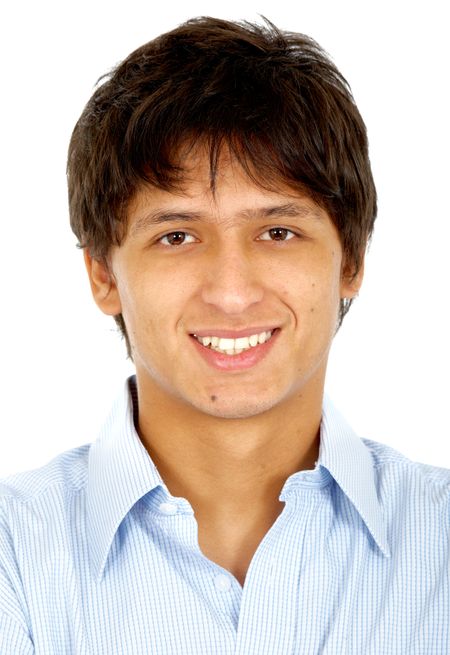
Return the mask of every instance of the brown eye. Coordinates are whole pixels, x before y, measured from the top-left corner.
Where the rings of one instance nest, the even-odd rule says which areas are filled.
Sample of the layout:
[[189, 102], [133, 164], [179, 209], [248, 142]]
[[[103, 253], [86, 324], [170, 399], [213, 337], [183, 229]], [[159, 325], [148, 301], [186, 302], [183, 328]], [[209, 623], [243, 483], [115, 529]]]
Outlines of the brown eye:
[[175, 232], [168, 235], [167, 236], [168, 242], [172, 245], [179, 245], [183, 243], [185, 238], [185, 233], [183, 232]]
[[190, 236], [192, 243], [193, 237], [187, 233], [182, 231], [175, 231], [165, 235], [159, 240], [162, 244], [172, 246], [178, 246], [183, 245]]
[[284, 228], [272, 228], [269, 232], [271, 236], [272, 239], [277, 240], [285, 240], [287, 236], [288, 230]]
[[294, 234], [291, 230], [281, 227], [275, 227], [267, 230], [263, 234], [260, 238], [265, 241], [285, 241], [293, 238]]

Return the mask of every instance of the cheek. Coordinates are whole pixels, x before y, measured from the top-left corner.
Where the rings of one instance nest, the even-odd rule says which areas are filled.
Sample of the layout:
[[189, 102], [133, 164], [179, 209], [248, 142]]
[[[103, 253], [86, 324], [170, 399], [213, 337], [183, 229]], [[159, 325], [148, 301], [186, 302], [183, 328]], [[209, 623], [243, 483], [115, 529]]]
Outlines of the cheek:
[[339, 313], [340, 303], [340, 286], [339, 267], [336, 267], [330, 274], [324, 277], [320, 286], [317, 290], [317, 294], [314, 301], [311, 305], [311, 314], [316, 322], [319, 330], [326, 335], [327, 340], [334, 337], [336, 331]]
[[192, 284], [190, 284], [186, 275], [180, 276], [175, 270], [158, 274], [158, 270], [146, 271], [137, 269], [128, 277], [119, 290], [121, 298], [124, 319], [135, 334], [140, 333], [150, 337], [149, 343], [161, 342], [171, 329], [175, 329], [189, 296], [189, 287], [192, 293]]
[[338, 261], [329, 257], [312, 262], [307, 273], [297, 280], [296, 290], [297, 304], [305, 320], [310, 321], [315, 331], [323, 329], [327, 331], [330, 324], [334, 324], [338, 314], [340, 297], [340, 269]]
[[339, 263], [329, 257], [304, 259], [301, 263], [293, 262], [289, 268], [285, 268], [283, 275], [269, 277], [271, 288], [278, 288], [283, 295], [297, 298], [306, 304], [310, 303], [318, 308], [332, 299], [339, 293]]

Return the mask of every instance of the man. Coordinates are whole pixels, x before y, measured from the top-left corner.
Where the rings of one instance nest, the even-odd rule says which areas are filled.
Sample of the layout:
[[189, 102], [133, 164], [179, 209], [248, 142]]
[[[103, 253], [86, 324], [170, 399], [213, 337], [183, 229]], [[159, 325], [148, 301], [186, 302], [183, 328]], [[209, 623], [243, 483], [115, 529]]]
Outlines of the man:
[[283, 655], [288, 654], [439, 654], [450, 653], [449, 546], [450, 471], [413, 463], [385, 445], [358, 438], [323, 393], [330, 344], [362, 283], [364, 256], [376, 216], [376, 195], [370, 168], [365, 127], [345, 81], [318, 45], [303, 35], [281, 32], [268, 22], [264, 27], [205, 18], [193, 20], [141, 47], [116, 68], [96, 90], [75, 127], [69, 150], [68, 171], [71, 225], [83, 251], [94, 299], [102, 312], [115, 317], [137, 371], [126, 381], [96, 442], [63, 454], [41, 469], [9, 478], [2, 484], [0, 538], [0, 650], [1, 654], [106, 653]]

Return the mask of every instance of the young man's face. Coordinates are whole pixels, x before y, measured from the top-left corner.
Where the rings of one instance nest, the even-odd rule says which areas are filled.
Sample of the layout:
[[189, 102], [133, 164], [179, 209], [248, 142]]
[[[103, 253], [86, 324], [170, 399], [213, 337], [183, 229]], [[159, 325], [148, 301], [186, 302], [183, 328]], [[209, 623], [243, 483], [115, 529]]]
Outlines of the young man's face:
[[[354, 296], [360, 285], [362, 274], [352, 283], [340, 273], [343, 267], [342, 250], [337, 231], [326, 212], [309, 199], [282, 185], [274, 192], [266, 191], [252, 183], [237, 163], [222, 157], [215, 193], [210, 192], [208, 157], [198, 154], [185, 163], [188, 171], [182, 192], [176, 194], [151, 188], [138, 192], [130, 208], [127, 237], [121, 246], [111, 249], [111, 264], [115, 282], [108, 293], [107, 277], [101, 265], [91, 261], [86, 253], [86, 261], [96, 302], [105, 313], [123, 315], [131, 344], [137, 375], [142, 387], [174, 407], [181, 404], [204, 414], [227, 418], [246, 418], [296, 400], [310, 389], [322, 389], [329, 349], [336, 329], [340, 298]], [[210, 344], [202, 345], [195, 336], [217, 338]], [[252, 336], [236, 343], [228, 340]]]

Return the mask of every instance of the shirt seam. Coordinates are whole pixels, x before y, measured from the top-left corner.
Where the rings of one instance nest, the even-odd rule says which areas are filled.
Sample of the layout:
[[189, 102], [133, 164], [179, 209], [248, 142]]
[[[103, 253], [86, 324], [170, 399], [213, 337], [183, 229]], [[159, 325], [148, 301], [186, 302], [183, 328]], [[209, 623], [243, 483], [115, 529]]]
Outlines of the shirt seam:
[[65, 486], [66, 483], [61, 481], [52, 483], [47, 486], [42, 490], [33, 495], [23, 499], [12, 493], [0, 493], [0, 503], [2, 500], [16, 502], [25, 505], [39, 499], [42, 496], [57, 488], [63, 489], [69, 495], [75, 495], [87, 489], [87, 478], [83, 484], [78, 487], [74, 485], [69, 486]]
[[[393, 458], [388, 461], [378, 462], [373, 461], [373, 468], [378, 472], [381, 470], [394, 467], [409, 471], [412, 469], [414, 473], [418, 474], [423, 478], [427, 479], [429, 483], [436, 487], [450, 490], [450, 479], [441, 481], [431, 478], [422, 468], [422, 464], [419, 462], [409, 461], [405, 462], [401, 461], [397, 461]], [[430, 465], [432, 469], [439, 468]], [[449, 471], [449, 479], [450, 477], [450, 469], [443, 469]], [[373, 453], [372, 458], [373, 460]]]

